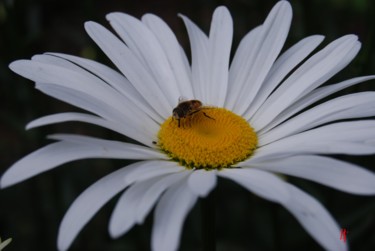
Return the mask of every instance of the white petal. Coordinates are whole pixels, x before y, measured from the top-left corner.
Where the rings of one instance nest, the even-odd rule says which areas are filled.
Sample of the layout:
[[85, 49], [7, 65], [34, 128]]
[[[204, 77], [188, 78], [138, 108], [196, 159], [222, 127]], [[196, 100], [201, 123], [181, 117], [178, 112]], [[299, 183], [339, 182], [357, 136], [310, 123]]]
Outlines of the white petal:
[[188, 32], [191, 50], [192, 66], [192, 82], [194, 97], [195, 98], [203, 101], [207, 100], [208, 95], [207, 84], [209, 80], [209, 74], [208, 76], [209, 69], [208, 38], [190, 19], [185, 16], [180, 14], [179, 16], [183, 19], [185, 25]]
[[233, 22], [230, 14], [227, 8], [222, 6], [215, 9], [212, 20], [209, 37], [209, 43], [208, 47], [209, 51], [209, 67], [210, 71], [206, 73], [209, 77], [209, 82], [206, 84], [209, 91], [205, 102], [217, 106], [222, 107], [225, 101], [227, 90], [228, 80], [229, 62], [233, 33]]
[[246, 162], [252, 163], [264, 161], [268, 159], [272, 159], [290, 156], [298, 154], [345, 154], [360, 155], [375, 154], [375, 120], [364, 121], [357, 121], [336, 123], [324, 126], [291, 136], [282, 139], [264, 146], [258, 148], [252, 157], [242, 163], [238, 163], [237, 166], [246, 165]]
[[289, 73], [317, 47], [322, 41], [324, 37], [319, 35], [315, 35], [303, 39], [290, 48], [279, 57], [272, 66], [266, 78], [261, 86], [259, 91], [243, 117], [248, 120], [255, 112], [271, 93], [286, 76]]
[[59, 228], [58, 241], [58, 250], [67, 250], [70, 246], [74, 239], [81, 230], [103, 205], [109, 201], [114, 196], [128, 186], [123, 182], [124, 178], [128, 172], [148, 162], [138, 162], [125, 167], [118, 170], [102, 178], [93, 184], [77, 197], [66, 213]]
[[187, 170], [176, 173], [174, 173], [161, 177], [159, 177], [159, 181], [155, 183], [151, 186], [149, 188], [144, 194], [140, 201], [139, 200], [138, 208], [136, 212], [137, 223], [142, 224], [147, 215], [151, 210], [153, 206], [164, 191], [174, 184], [178, 182], [182, 182], [182, 180], [188, 176], [192, 172]]
[[125, 233], [136, 223], [142, 223], [144, 219], [150, 211], [162, 193], [170, 186], [188, 175], [189, 172], [180, 172], [180, 173], [164, 176], [158, 176], [153, 178], [138, 182], [133, 185], [127, 190], [123, 194], [118, 201], [110, 219], [109, 230], [112, 238], [116, 238]]
[[188, 181], [188, 183], [189, 187], [193, 193], [200, 197], [205, 197], [215, 188], [217, 181], [217, 175], [215, 171], [197, 170], [196, 170], [189, 176]]
[[237, 99], [233, 109], [234, 112], [241, 115], [245, 112], [249, 105], [257, 94], [260, 87], [267, 75], [283, 46], [288, 33], [291, 21], [292, 15], [291, 7], [288, 1], [279, 1], [271, 11], [262, 27], [260, 37], [257, 41], [254, 59], [249, 58], [252, 60], [249, 68], [241, 69], [245, 72], [246, 76], [243, 80], [239, 80], [243, 88], [237, 88], [241, 92], [230, 95], [235, 95]]
[[[126, 135], [130, 132], [124, 128], [124, 126], [117, 123], [112, 122], [93, 115], [81, 113], [69, 112], [67, 113], [62, 113], [45, 116], [32, 121], [26, 125], [26, 129], [30, 129], [51, 124], [66, 122], [76, 121], [88, 123], [96, 125], [112, 130], [121, 134]], [[152, 147], [152, 141], [147, 145]]]
[[127, 123], [133, 119], [124, 120], [124, 117], [105, 103], [100, 100], [92, 98], [91, 96], [84, 92], [80, 92], [72, 89], [61, 86], [48, 84], [37, 83], [36, 88], [49, 95], [55, 98], [76, 106], [98, 115], [111, 122], [109, 122], [112, 126], [116, 124], [115, 128], [121, 127], [121, 133], [145, 145], [152, 146], [152, 141], [155, 137], [155, 135], [159, 128], [159, 125], [145, 116], [141, 116], [137, 118], [137, 121], [148, 120], [144, 123]]
[[340, 233], [339, 229], [335, 221], [320, 203], [312, 197], [297, 188], [266, 172], [258, 173], [252, 171], [260, 171], [256, 169], [245, 168], [247, 169], [226, 169], [219, 172], [220, 176], [231, 179], [243, 186], [250, 191], [263, 198], [279, 203], [292, 213], [309, 234], [321, 245], [326, 249], [331, 250], [346, 250], [346, 245], [339, 239]]
[[288, 136], [331, 122], [339, 120], [375, 116], [375, 93], [371, 92], [364, 92], [360, 93], [350, 94], [330, 100], [306, 111], [287, 121], [259, 137], [259, 145], [261, 146]]
[[[114, 156], [118, 156], [111, 158], [130, 159], [167, 159], [166, 155], [158, 150], [147, 147], [140, 145], [118, 141], [101, 139], [88, 136], [69, 134], [55, 134], [48, 136], [49, 139], [58, 140], [75, 143], [75, 144], [88, 145], [88, 146], [92, 145], [96, 146], [101, 147]], [[127, 157], [130, 155], [131, 157]], [[124, 153], [127, 152], [127, 154]]]
[[152, 250], [157, 251], [173, 251], [177, 250], [184, 221], [188, 213], [196, 202], [197, 196], [192, 193], [188, 187], [186, 181], [182, 181], [169, 188], [165, 194], [163, 195], [156, 208], [152, 233], [152, 238], [151, 242]]
[[189, 97], [194, 98], [193, 94], [191, 80], [191, 71], [190, 67], [186, 67], [187, 58], [181, 47], [178, 42], [176, 37], [172, 31], [166, 23], [156, 15], [147, 14], [142, 17], [142, 22], [146, 24], [153, 33], [158, 40], [168, 60], [176, 81], [180, 94]]
[[154, 35], [148, 28], [148, 27], [139, 20], [131, 16], [124, 13], [111, 13], [106, 16], [107, 19], [116, 32], [126, 44], [129, 48], [147, 68], [153, 76], [161, 90], [166, 94], [163, 96], [169, 100], [169, 104], [173, 105], [181, 94], [178, 89], [172, 69], [162, 47], [157, 39]]
[[105, 119], [112, 121], [118, 121], [122, 122], [123, 118], [119, 112], [115, 110], [110, 106], [101, 100], [97, 98], [95, 98], [91, 95], [81, 91], [74, 90], [74, 89], [58, 85], [54, 85], [42, 83], [36, 83], [36, 89], [37, 89], [46, 94], [57, 99], [65, 102], [75, 106], [93, 113]]
[[[149, 148], [132, 144], [107, 140], [103, 140], [82, 136], [69, 136], [76, 140], [63, 141], [51, 144], [32, 153], [19, 160], [8, 169], [1, 178], [0, 184], [2, 188], [12, 185], [68, 162], [81, 159], [94, 158], [107, 158], [130, 159], [144, 159], [163, 158], [163, 155]], [[67, 137], [61, 136], [55, 138], [67, 139]], [[86, 142], [85, 140], [90, 140]]]
[[322, 205], [320, 202], [306, 193], [294, 186], [286, 183], [286, 184], [291, 195], [289, 200], [282, 203], [282, 204], [299, 222], [306, 231], [326, 250], [335, 251], [343, 251], [348, 249], [346, 243], [340, 240], [340, 230], [338, 225], [332, 217]]
[[0, 250], [3, 250], [12, 240], [12, 238], [9, 238], [4, 241], [1, 240], [1, 237], [0, 240]]
[[359, 77], [340, 82], [341, 83], [334, 84], [327, 86], [321, 87], [314, 90], [310, 93], [301, 98], [286, 109], [282, 112], [269, 124], [261, 130], [256, 133], [263, 134], [284, 121], [298, 112], [302, 110], [308, 106], [330, 95], [350, 86], [355, 85], [368, 80], [375, 79], [375, 76], [365, 76], [363, 77]]
[[230, 179], [234, 181], [258, 196], [271, 201], [280, 203], [284, 201], [289, 200], [290, 194], [284, 182], [273, 174], [268, 172], [262, 171], [257, 169], [243, 168], [235, 168], [231, 169], [224, 169], [218, 172], [219, 176]]
[[268, 161], [252, 164], [248, 163], [248, 167], [255, 167], [260, 169], [294, 176], [314, 181], [316, 182], [345, 192], [362, 195], [375, 195], [375, 174], [365, 169], [355, 165], [345, 162], [326, 157], [306, 155], [301, 156], [296, 156]]
[[225, 105], [225, 108], [232, 110], [238, 97], [238, 95], [241, 91], [242, 88], [245, 83], [245, 79], [247, 75], [246, 69], [250, 68], [255, 59], [254, 58], [256, 54], [257, 48], [255, 45], [259, 44], [260, 35], [262, 32], [262, 26], [258, 26], [246, 34], [244, 38], [240, 42], [233, 58], [232, 62], [230, 66], [228, 80], [228, 87]]
[[117, 202], [115, 207], [111, 215], [109, 226], [109, 232], [112, 238], [117, 238], [127, 232], [131, 228], [135, 225], [136, 221], [136, 216], [137, 205], [140, 199], [147, 190], [158, 178], [151, 179], [136, 183], [129, 188], [122, 194]]
[[[149, 131], [145, 128], [152, 125], [156, 126], [154, 121], [145, 114], [137, 107], [125, 100], [123, 95], [113, 89], [100, 79], [93, 75], [85, 73], [82, 73], [83, 70], [78, 71], [58, 66], [35, 61], [21, 60], [11, 63], [10, 68], [17, 73], [36, 82], [45, 83], [55, 86], [55, 85], [72, 90], [78, 93], [85, 93], [86, 97], [90, 97], [93, 103], [97, 103], [96, 106], [100, 106], [107, 111], [106, 114], [99, 114], [105, 118], [109, 118], [116, 121], [127, 124], [132, 127], [144, 127], [145, 131]], [[134, 114], [138, 114], [141, 116], [134, 116]], [[91, 110], [96, 110], [93, 106]], [[38, 87], [42, 85], [38, 83]], [[126, 110], [122, 108], [126, 106]]]
[[48, 55], [70, 61], [91, 72], [103, 80], [114, 88], [119, 92], [134, 105], [140, 108], [141, 110], [160, 123], [164, 120], [153, 109], [138, 92], [125, 77], [116, 71], [104, 65], [88, 59], [60, 53], [48, 53]]
[[355, 35], [348, 35], [334, 41], [310, 58], [283, 82], [279, 88], [267, 99], [252, 118], [252, 125], [258, 130], [260, 130], [270, 122], [281, 112], [293, 103], [326, 81], [343, 68], [353, 59], [360, 49], [360, 44]]
[[68, 69], [74, 71], [78, 72], [89, 77], [92, 75], [90, 72], [88, 72], [81, 67], [68, 61], [58, 57], [47, 54], [45, 54], [37, 55], [39, 54], [32, 56], [31, 60], [35, 62], [39, 62], [53, 65]]
[[130, 51], [128, 47], [110, 32], [102, 26], [93, 22], [86, 22], [85, 25], [86, 31], [95, 42], [111, 60], [126, 77], [134, 87], [153, 108], [164, 118], [168, 117], [175, 104], [168, 103], [168, 99], [161, 88], [158, 85], [145, 67], [134, 54]]
[[10, 68], [15, 72], [20, 75], [36, 82], [50, 84], [59, 85], [78, 91], [86, 93], [96, 99], [101, 100], [114, 110], [118, 110], [119, 115], [123, 113], [119, 108], [127, 104], [122, 102], [122, 96], [107, 85], [101, 80], [93, 75], [83, 74], [77, 71], [59, 66], [44, 63], [36, 61], [24, 60], [19, 60], [10, 64]]
[[185, 169], [180, 166], [175, 162], [174, 161], [158, 160], [153, 160], [155, 161], [150, 161], [141, 167], [135, 170], [128, 175], [124, 181], [125, 182], [129, 184], [130, 184], [151, 178], [162, 175], [176, 173], [185, 171]]

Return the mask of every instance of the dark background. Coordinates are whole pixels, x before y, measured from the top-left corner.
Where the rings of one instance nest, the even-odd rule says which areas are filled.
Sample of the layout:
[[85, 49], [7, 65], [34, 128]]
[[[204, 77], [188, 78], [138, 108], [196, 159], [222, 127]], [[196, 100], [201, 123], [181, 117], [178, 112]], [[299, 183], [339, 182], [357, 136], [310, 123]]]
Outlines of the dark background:
[[[58, 132], [67, 132], [119, 139], [119, 135], [87, 124], [67, 123], [25, 131], [24, 126], [32, 120], [44, 115], [77, 109], [46, 96], [35, 90], [32, 83], [12, 73], [7, 67], [10, 62], [45, 52], [62, 52], [92, 58], [106, 64], [112, 65], [84, 32], [83, 23], [90, 19], [106, 25], [105, 14], [112, 11], [122, 11], [138, 17], [147, 12], [155, 13], [163, 18], [176, 33], [182, 45], [189, 51], [186, 31], [176, 13], [182, 13], [188, 16], [207, 32], [213, 10], [217, 6], [223, 4], [229, 8], [234, 20], [234, 48], [250, 29], [262, 23], [276, 0], [262, 0], [201, 1], [193, 0], [174, 1], [170, 0], [158, 1], [148, 0], [128, 1], [109, 0], [105, 1], [85, 0], [81, 1], [69, 0], [62, 1], [48, 0], [0, 0], [0, 152], [0, 175], [13, 163], [25, 155], [47, 144], [46, 135]], [[68, 164], [6, 189], [0, 191], [0, 236], [3, 240], [12, 237], [14, 241], [4, 250], [56, 250], [56, 240], [59, 223], [71, 203], [83, 190], [99, 178], [121, 166], [128, 165], [128, 161], [84, 160]], [[280, 206], [254, 196], [236, 184], [220, 179], [216, 192], [217, 250], [321, 250], [290, 214]], [[350, 33], [357, 34], [363, 43], [362, 50], [349, 67], [329, 81], [330, 83], [361, 75], [375, 74], [375, 33], [374, 4], [372, 0], [292, 0], [294, 14], [292, 26], [285, 48], [289, 47], [303, 37], [314, 34], [326, 35], [324, 45], [338, 37]], [[347, 237], [352, 250], [375, 250], [375, 197], [356, 196], [336, 191], [311, 182], [288, 178], [291, 183], [295, 184], [319, 199], [333, 215], [340, 225], [349, 231]], [[149, 250], [152, 221], [152, 213], [144, 225], [135, 227], [124, 236], [116, 240], [111, 240], [107, 231], [108, 220], [116, 200], [112, 200], [90, 222], [78, 236], [70, 250]], [[199, 202], [190, 213], [184, 226], [180, 250], [202, 250]], [[334, 156], [361, 165], [374, 171], [375, 156], [356, 157]], [[374, 80], [346, 90], [339, 94], [374, 89]]]

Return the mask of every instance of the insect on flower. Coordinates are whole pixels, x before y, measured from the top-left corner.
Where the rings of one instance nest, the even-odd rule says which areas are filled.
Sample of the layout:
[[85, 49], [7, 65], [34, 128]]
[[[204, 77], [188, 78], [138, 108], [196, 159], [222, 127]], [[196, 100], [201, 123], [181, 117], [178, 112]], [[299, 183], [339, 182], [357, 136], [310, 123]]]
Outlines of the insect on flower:
[[178, 127], [180, 127], [180, 120], [183, 118], [187, 118], [198, 112], [202, 111], [202, 112], [206, 117], [210, 119], [215, 120], [215, 119], [209, 116], [204, 112], [201, 110], [206, 109], [210, 108], [209, 107], [203, 106], [202, 102], [198, 100], [188, 100], [184, 98], [180, 97], [178, 105], [173, 110], [173, 119], [176, 119], [178, 122]]

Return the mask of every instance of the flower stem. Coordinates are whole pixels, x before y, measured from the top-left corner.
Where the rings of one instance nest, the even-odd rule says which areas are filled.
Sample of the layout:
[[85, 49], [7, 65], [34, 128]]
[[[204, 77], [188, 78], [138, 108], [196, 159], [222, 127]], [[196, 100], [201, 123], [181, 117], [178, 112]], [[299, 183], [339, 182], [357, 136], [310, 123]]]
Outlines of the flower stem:
[[201, 210], [202, 228], [203, 250], [208, 251], [215, 251], [216, 249], [215, 234], [215, 195], [213, 190], [207, 197], [202, 199], [201, 202]]
[[274, 250], [280, 250], [282, 244], [281, 243], [281, 234], [279, 222], [279, 205], [277, 204], [272, 204], [271, 207], [271, 212], [273, 220], [274, 238]]

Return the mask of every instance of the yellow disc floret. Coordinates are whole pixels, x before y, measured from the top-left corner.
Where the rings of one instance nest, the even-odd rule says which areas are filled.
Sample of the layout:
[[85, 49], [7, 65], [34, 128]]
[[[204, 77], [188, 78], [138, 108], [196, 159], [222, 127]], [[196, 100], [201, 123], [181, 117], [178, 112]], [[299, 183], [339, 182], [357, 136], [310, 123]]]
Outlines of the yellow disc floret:
[[192, 115], [182, 119], [180, 124], [172, 117], [168, 118], [161, 126], [158, 136], [158, 144], [161, 149], [172, 158], [188, 168], [207, 169], [218, 169], [228, 167], [249, 157], [253, 152], [257, 145], [257, 136], [253, 129], [246, 120], [230, 111], [223, 108], [219, 108], [209, 107], [197, 112]]

